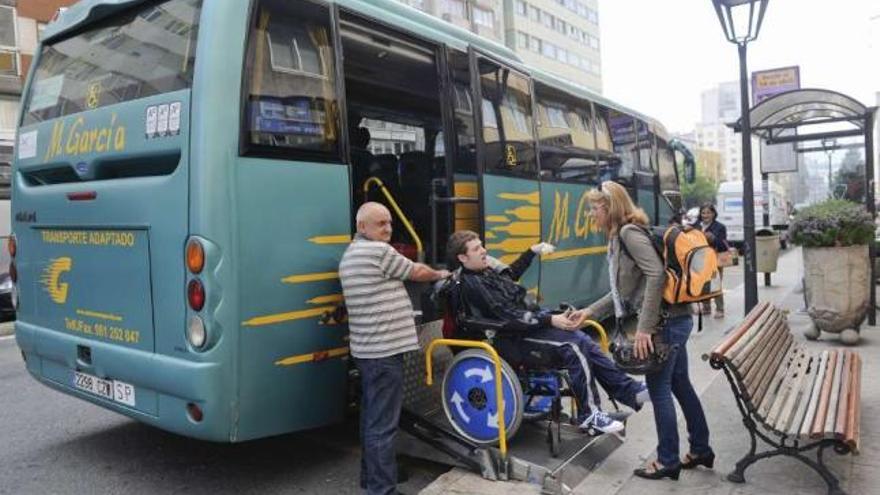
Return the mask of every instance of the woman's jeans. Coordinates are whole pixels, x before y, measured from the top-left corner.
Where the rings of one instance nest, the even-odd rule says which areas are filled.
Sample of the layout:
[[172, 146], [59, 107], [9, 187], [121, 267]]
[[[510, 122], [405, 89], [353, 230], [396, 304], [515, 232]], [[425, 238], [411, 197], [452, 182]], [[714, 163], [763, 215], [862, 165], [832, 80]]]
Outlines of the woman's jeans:
[[691, 315], [683, 315], [668, 319], [663, 330], [665, 341], [671, 345], [678, 344], [678, 348], [672, 351], [663, 369], [656, 373], [646, 375], [646, 381], [654, 410], [655, 423], [658, 435], [657, 460], [662, 466], [671, 468], [680, 464], [679, 441], [676, 412], [673, 400], [673, 394], [682, 409], [687, 425], [691, 454], [699, 456], [712, 452], [709, 446], [709, 432], [702, 406], [689, 378], [686, 343], [693, 327]]

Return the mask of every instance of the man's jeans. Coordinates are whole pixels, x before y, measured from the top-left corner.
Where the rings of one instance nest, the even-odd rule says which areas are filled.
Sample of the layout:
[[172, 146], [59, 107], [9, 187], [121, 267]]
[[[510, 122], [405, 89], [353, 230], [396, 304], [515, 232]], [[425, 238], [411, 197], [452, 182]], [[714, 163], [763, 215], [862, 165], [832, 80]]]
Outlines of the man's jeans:
[[362, 386], [360, 420], [360, 431], [362, 451], [361, 468], [361, 485], [365, 487], [369, 495], [388, 495], [396, 492], [397, 470], [394, 445], [403, 399], [403, 385], [404, 365], [403, 354], [377, 359], [353, 359], [360, 372]]
[[658, 461], [662, 466], [672, 468], [680, 464], [679, 449], [679, 439], [676, 412], [673, 400], [673, 394], [682, 409], [687, 425], [691, 454], [698, 456], [708, 454], [711, 450], [709, 446], [709, 432], [702, 406], [689, 378], [686, 343], [693, 327], [693, 321], [689, 314], [668, 319], [663, 331], [667, 344], [678, 344], [678, 348], [671, 353], [664, 368], [657, 373], [646, 375], [646, 381], [654, 409], [654, 414], [659, 443], [657, 449]]

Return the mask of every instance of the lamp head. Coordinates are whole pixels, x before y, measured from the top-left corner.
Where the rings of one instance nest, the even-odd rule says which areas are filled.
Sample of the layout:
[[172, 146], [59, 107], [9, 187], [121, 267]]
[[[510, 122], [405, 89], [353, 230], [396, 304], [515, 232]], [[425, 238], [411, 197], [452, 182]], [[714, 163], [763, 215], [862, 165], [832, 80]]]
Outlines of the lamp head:
[[756, 39], [759, 33], [767, 5], [770, 0], [711, 0], [728, 41], [739, 44], [747, 43]]

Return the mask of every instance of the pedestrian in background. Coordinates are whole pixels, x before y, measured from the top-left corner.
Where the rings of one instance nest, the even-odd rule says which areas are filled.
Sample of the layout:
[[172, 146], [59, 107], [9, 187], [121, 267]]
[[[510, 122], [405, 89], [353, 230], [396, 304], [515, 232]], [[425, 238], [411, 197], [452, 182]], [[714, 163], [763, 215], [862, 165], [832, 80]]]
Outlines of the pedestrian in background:
[[[589, 191], [590, 213], [596, 225], [605, 230], [608, 244], [609, 277], [611, 292], [578, 314], [580, 318], [602, 319], [612, 315], [621, 320], [633, 315], [638, 316], [635, 337], [635, 354], [638, 359], [645, 359], [654, 351], [653, 338], [656, 333], [673, 348], [662, 370], [646, 375], [646, 381], [653, 406], [658, 439], [657, 460], [634, 471], [635, 475], [647, 479], [678, 478], [681, 469], [689, 469], [701, 465], [712, 467], [715, 455], [709, 445], [709, 432], [702, 406], [689, 378], [686, 344], [694, 324], [687, 304], [666, 304], [662, 296], [666, 278], [663, 261], [654, 246], [652, 238], [646, 229], [649, 223], [647, 215], [634, 204], [624, 188], [615, 182], [602, 182], [600, 190]], [[679, 458], [679, 436], [673, 394], [683, 411], [689, 435], [690, 451], [683, 460]]]
[[430, 282], [449, 277], [447, 270], [436, 271], [424, 264], [412, 262], [396, 251], [389, 243], [392, 232], [391, 214], [386, 207], [378, 203], [368, 202], [361, 206], [356, 215], [357, 233], [343, 255], [339, 267], [339, 274], [349, 318], [350, 352], [360, 373], [362, 388], [361, 396], [360, 429], [362, 451], [361, 468], [361, 485], [369, 495], [388, 495], [396, 492], [397, 472], [394, 444], [403, 400], [404, 376], [404, 353], [419, 349], [411, 301], [402, 281]]
[[[705, 203], [700, 210], [700, 223], [696, 225], [703, 231], [706, 236], [708, 242], [718, 254], [726, 253], [729, 249], [726, 226], [717, 220], [718, 215], [715, 206], [710, 203]], [[724, 318], [724, 300], [723, 291], [714, 299], [715, 303], [715, 313], [714, 318], [719, 319]], [[702, 303], [701, 313], [707, 315], [711, 313], [711, 300], [707, 300]], [[718, 269], [719, 277], [723, 284], [723, 268], [719, 265]]]

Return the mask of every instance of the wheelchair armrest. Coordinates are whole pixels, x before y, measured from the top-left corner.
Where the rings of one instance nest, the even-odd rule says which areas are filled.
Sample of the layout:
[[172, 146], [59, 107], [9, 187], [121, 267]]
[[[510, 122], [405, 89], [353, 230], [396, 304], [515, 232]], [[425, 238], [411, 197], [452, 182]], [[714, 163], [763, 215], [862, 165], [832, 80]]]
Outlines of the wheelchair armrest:
[[468, 317], [463, 319], [460, 323], [467, 331], [474, 332], [482, 332], [488, 330], [499, 332], [504, 331], [505, 325], [504, 321], [472, 317]]

